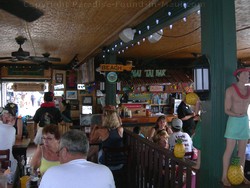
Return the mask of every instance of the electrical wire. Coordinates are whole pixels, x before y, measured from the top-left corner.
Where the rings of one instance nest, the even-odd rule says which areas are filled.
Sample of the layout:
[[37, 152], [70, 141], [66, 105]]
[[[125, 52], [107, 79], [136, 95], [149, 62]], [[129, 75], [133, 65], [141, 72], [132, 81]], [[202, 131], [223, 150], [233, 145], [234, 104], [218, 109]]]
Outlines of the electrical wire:
[[[186, 36], [196, 31], [202, 27], [200, 26], [195, 29], [189, 32], [182, 35], [176, 36], [178, 35], [174, 36], [168, 36], [163, 34], [162, 36], [168, 38], [178, 38]], [[159, 33], [158, 32], [158, 34], [159, 34]]]

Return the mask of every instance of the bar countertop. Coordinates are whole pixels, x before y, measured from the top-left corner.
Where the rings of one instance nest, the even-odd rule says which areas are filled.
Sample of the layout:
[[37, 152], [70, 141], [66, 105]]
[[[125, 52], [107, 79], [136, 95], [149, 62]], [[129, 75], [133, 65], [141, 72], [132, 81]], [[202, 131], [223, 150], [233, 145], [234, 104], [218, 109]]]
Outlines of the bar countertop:
[[[152, 116], [138, 116], [122, 118], [123, 125], [128, 126], [130, 126], [134, 124], [138, 125], [139, 124], [146, 124], [150, 125], [155, 124], [156, 121], [159, 116], [154, 115]], [[172, 121], [173, 117], [174, 118], [178, 116], [171, 114], [165, 115], [166, 117], [166, 119], [168, 123]]]

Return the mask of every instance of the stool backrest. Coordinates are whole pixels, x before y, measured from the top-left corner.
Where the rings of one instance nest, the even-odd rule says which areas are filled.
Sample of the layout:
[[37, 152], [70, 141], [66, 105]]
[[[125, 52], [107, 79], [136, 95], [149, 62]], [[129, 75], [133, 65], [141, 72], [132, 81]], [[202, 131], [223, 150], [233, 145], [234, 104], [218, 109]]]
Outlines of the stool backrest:
[[0, 158], [1, 168], [6, 169], [11, 165], [10, 162], [10, 149], [5, 149], [7, 150], [0, 150]]

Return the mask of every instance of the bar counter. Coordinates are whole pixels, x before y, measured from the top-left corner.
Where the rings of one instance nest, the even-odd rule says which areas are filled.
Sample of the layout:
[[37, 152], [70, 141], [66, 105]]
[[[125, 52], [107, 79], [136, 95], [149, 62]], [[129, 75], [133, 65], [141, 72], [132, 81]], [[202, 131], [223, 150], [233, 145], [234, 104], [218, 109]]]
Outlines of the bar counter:
[[[150, 126], [155, 124], [157, 120], [157, 119], [159, 116], [152, 115], [154, 116], [134, 116], [130, 118], [131, 117], [122, 118], [123, 126], [145, 126], [149, 125]], [[173, 118], [177, 117], [178, 116], [171, 114], [165, 115], [166, 116], [166, 120], [169, 124], [171, 122]]]
[[[141, 129], [141, 133], [146, 137], [148, 137], [150, 133], [149, 130], [150, 132], [151, 127], [153, 127], [156, 123], [158, 116], [152, 115], [154, 116], [136, 116], [129, 118], [122, 118], [122, 126], [127, 129], [131, 131], [133, 131], [133, 129], [135, 126], [139, 126]], [[164, 116], [166, 116], [166, 120], [169, 124], [171, 122], [173, 118], [178, 117], [175, 115], [169, 114]]]

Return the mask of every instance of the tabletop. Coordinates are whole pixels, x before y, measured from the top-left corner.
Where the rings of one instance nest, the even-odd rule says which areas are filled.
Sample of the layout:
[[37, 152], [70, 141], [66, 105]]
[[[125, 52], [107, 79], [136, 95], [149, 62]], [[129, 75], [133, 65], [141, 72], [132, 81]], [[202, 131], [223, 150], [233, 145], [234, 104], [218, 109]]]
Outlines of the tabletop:
[[16, 139], [15, 143], [13, 147], [14, 148], [27, 148], [29, 145], [31, 140], [29, 139], [31, 138], [25, 138], [21, 139]]

